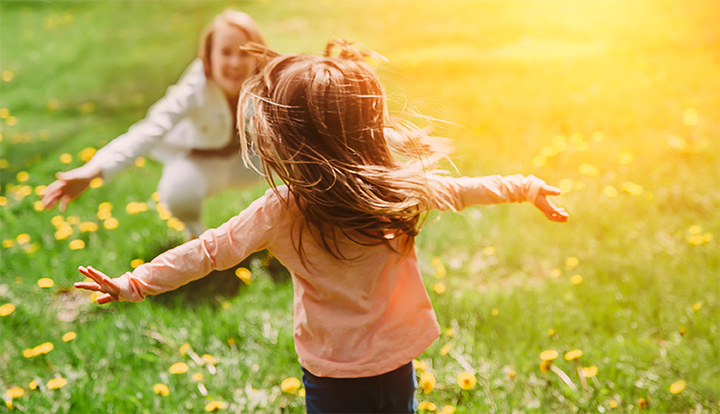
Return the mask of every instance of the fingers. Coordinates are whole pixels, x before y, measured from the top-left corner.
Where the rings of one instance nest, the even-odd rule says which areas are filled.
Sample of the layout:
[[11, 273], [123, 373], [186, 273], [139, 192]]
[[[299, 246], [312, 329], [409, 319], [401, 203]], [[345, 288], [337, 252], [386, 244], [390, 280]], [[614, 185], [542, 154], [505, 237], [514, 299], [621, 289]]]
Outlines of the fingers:
[[[101, 272], [89, 266], [88, 267], [80, 266], [78, 269], [81, 274], [91, 279], [96, 283], [92, 284], [88, 283], [88, 285], [97, 285], [101, 288], [97, 290], [107, 293], [112, 294], [116, 296], [119, 292], [119, 288], [115, 284], [108, 276]], [[85, 282], [83, 282], [77, 282], [81, 284]]]
[[538, 197], [536, 204], [537, 208], [541, 210], [547, 218], [553, 221], [558, 222], [567, 222], [569, 219], [569, 215], [565, 209], [556, 206], [550, 201], [544, 197]]
[[76, 288], [77, 288], [95, 291], [102, 291], [102, 289], [100, 285], [96, 283], [92, 282], [77, 282], [72, 285]]
[[116, 295], [113, 295], [109, 293], [106, 294], [97, 298], [96, 302], [101, 305], [117, 301], [118, 300]]
[[545, 184], [541, 187], [539, 192], [538, 195], [541, 196], [556, 196], [561, 194], [561, 192], [560, 188], [559, 188]]
[[73, 198], [69, 195], [64, 195], [60, 200], [60, 204], [59, 208], [61, 212], [65, 212], [68, 204], [72, 199]]

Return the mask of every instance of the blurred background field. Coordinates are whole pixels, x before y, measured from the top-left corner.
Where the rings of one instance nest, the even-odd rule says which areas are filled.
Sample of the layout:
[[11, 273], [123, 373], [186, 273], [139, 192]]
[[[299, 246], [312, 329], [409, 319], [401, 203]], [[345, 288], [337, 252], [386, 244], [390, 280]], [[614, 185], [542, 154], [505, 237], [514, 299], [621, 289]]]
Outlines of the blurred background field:
[[[39, 412], [304, 412], [302, 392], [282, 381], [302, 375], [292, 345], [292, 283], [269, 275], [261, 257], [247, 262], [251, 274], [234, 294], [229, 290], [190, 300], [191, 292], [136, 304], [95, 305], [90, 296], [72, 289], [79, 265], [90, 265], [116, 276], [182, 240], [179, 223], [158, 214], [153, 196], [162, 166], [145, 158], [110, 182], [88, 191], [64, 213], [37, 210], [40, 190], [52, 181], [55, 172], [74, 168], [144, 115], [195, 56], [198, 34], [216, 13], [233, 6], [257, 19], [271, 47], [282, 52], [320, 52], [329, 38], [345, 37], [390, 59], [376, 64], [395, 112], [415, 110], [431, 118], [437, 134], [453, 138], [457, 151], [452, 159], [462, 175], [534, 174], [564, 190], [555, 202], [568, 208], [572, 219], [565, 225], [552, 224], [529, 205], [479, 207], [431, 219], [416, 241], [426, 284], [444, 333], [418, 360], [419, 399], [425, 412], [720, 412], [719, 270], [720, 4], [716, 1], [368, 1], [255, 1], [32, 2], [2, 1], [0, 7], [0, 391], [5, 401], [0, 411]], [[216, 227], [245, 207], [265, 189], [219, 194], [206, 204], [204, 222]], [[558, 351], [553, 370], [541, 366], [541, 351]], [[477, 380], [469, 390], [462, 389], [457, 378], [466, 372]], [[565, 360], [566, 352], [582, 350], [579, 360]], [[576, 367], [586, 367], [586, 390]]]

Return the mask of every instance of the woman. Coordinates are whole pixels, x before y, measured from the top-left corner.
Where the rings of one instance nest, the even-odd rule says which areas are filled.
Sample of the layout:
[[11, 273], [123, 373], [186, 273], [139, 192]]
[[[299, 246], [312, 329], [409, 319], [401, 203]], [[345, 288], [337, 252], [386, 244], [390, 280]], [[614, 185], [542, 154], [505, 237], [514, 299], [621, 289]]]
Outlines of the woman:
[[146, 118], [132, 126], [127, 133], [117, 138], [103, 148], [84, 166], [56, 175], [57, 180], [47, 187], [42, 200], [45, 208], [51, 209], [59, 202], [61, 211], [65, 211], [68, 203], [80, 195], [94, 178], [100, 177], [107, 181], [139, 157], [149, 153], [165, 165], [158, 187], [161, 199], [173, 215], [185, 223], [188, 237], [196, 237], [205, 229], [201, 221], [202, 201], [211, 195], [228, 188], [248, 187], [262, 182], [257, 173], [245, 166], [239, 154], [239, 142], [235, 121], [238, 98], [243, 82], [257, 71], [257, 60], [246, 52], [240, 50], [240, 46], [252, 42], [265, 45], [265, 41], [255, 21], [245, 13], [227, 10], [214, 18], [201, 37], [197, 59], [193, 61], [176, 84], [168, 88], [166, 95], [150, 108]]

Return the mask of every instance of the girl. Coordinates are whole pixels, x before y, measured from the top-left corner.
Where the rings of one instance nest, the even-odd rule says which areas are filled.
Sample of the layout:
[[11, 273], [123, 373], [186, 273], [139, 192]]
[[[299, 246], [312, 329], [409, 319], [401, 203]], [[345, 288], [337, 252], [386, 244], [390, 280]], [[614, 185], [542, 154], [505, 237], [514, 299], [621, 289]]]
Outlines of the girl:
[[[175, 288], [215, 269], [229, 268], [254, 251], [266, 248], [291, 271], [294, 287], [294, 342], [304, 374], [307, 412], [415, 412], [415, 374], [411, 364], [441, 333], [422, 280], [413, 243], [426, 213], [433, 209], [458, 211], [476, 204], [530, 201], [552, 221], [567, 222], [568, 214], [545, 198], [560, 192], [534, 176], [498, 176], [453, 178], [428, 172], [426, 168], [449, 152], [447, 144], [389, 119], [384, 91], [375, 73], [364, 61], [363, 54], [344, 41], [330, 42], [323, 57], [304, 55], [279, 55], [257, 44], [244, 48], [260, 59], [262, 71], [248, 81], [240, 97], [240, 109], [251, 103], [256, 108], [249, 121], [253, 141], [271, 190], [218, 229], [208, 230], [198, 237], [113, 280], [91, 267], [79, 267], [80, 272], [94, 281], [76, 283], [75, 287], [104, 292], [97, 302], [132, 301]], [[240, 135], [244, 160], [250, 159], [245, 135]], [[383, 133], [387, 126], [396, 131], [392, 140]], [[246, 115], [242, 109], [238, 117], [242, 132]], [[277, 187], [272, 179], [277, 176], [286, 184]], [[330, 56], [338, 48], [339, 56]]]
[[57, 174], [57, 180], [48, 186], [42, 200], [45, 207], [51, 209], [59, 202], [61, 211], [65, 211], [67, 204], [82, 193], [94, 178], [101, 177], [107, 181], [139, 157], [151, 152], [154, 157], [165, 164], [158, 188], [162, 200], [173, 215], [185, 223], [190, 237], [198, 236], [204, 229], [200, 219], [203, 200], [213, 194], [231, 187], [246, 187], [262, 182], [255, 172], [245, 167], [239, 154], [239, 141], [234, 123], [239, 93], [243, 82], [257, 71], [255, 58], [238, 48], [248, 42], [266, 44], [257, 25], [246, 13], [228, 10], [214, 18], [201, 36], [197, 59], [191, 63], [177, 83], [169, 88], [165, 96], [151, 107], [146, 118], [131, 127], [127, 133], [117, 138], [103, 148], [84, 166], [67, 172]]

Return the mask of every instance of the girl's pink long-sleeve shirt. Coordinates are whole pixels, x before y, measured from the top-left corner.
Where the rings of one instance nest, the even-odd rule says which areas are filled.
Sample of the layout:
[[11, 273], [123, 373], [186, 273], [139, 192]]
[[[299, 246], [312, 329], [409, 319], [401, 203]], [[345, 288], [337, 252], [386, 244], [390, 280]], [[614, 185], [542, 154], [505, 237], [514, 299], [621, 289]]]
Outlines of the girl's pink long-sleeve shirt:
[[[205, 276], [215, 269], [226, 269], [235, 265], [254, 252], [267, 249], [291, 271], [294, 290], [294, 343], [301, 365], [318, 377], [353, 378], [379, 375], [394, 370], [419, 356], [440, 335], [440, 328], [422, 280], [415, 249], [404, 255], [395, 252], [385, 246], [362, 246], [348, 241], [342, 248], [347, 257], [358, 257], [353, 262], [341, 262], [324, 252], [308, 232], [302, 239], [308, 259], [303, 264], [292, 242], [300, 226], [293, 226], [301, 217], [286, 186], [279, 186], [277, 194], [270, 190], [240, 213], [218, 228], [206, 231], [198, 238], [168, 251], [114, 280], [120, 291], [120, 301], [142, 301], [144, 297], [175, 289], [182, 285]], [[438, 209], [459, 211], [471, 205], [511, 202], [534, 201], [544, 181], [532, 176], [525, 177], [521, 175], [454, 178], [432, 175], [429, 182], [438, 190], [435, 204]], [[391, 243], [402, 243], [402, 238], [398, 238]]]

